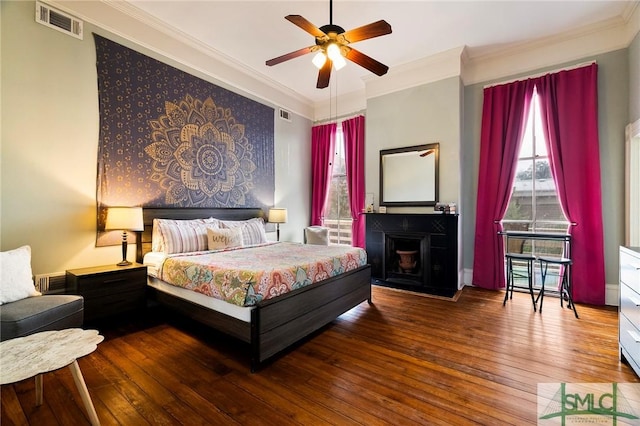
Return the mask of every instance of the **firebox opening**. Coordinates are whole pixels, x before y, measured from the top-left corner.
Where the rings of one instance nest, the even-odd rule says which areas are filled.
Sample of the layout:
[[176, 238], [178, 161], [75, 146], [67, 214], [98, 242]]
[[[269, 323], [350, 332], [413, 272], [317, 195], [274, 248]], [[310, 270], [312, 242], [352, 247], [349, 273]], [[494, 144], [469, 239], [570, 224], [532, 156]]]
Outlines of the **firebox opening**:
[[424, 280], [423, 253], [423, 237], [419, 236], [395, 235], [386, 235], [386, 264], [387, 280], [410, 286], [421, 286]]

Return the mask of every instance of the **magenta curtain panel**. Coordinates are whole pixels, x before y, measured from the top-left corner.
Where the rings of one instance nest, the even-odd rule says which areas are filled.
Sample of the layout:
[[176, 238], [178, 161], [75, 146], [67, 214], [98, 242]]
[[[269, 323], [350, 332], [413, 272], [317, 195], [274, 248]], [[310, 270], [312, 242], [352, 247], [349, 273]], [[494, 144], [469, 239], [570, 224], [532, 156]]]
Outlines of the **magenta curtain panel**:
[[351, 119], [343, 121], [342, 125], [345, 147], [346, 173], [350, 204], [350, 208], [352, 220], [352, 246], [365, 248], [365, 224], [362, 216], [362, 212], [365, 206], [365, 172], [364, 168], [365, 146], [365, 116], [358, 116]]
[[484, 92], [477, 202], [477, 208], [474, 253], [473, 284], [482, 288], [497, 289], [505, 286], [503, 238], [498, 234], [503, 229], [499, 222], [503, 217], [508, 206], [519, 153], [534, 86], [531, 81], [521, 81], [487, 88]]
[[336, 122], [312, 127], [312, 195], [311, 218], [311, 225], [323, 225], [324, 212], [327, 200], [332, 173], [332, 162], [335, 150]]
[[542, 121], [548, 148], [552, 173], [557, 187], [560, 202], [567, 219], [577, 225], [569, 227], [569, 233], [573, 236], [571, 244], [573, 299], [577, 302], [599, 305], [603, 305], [605, 301], [604, 239], [603, 232], [598, 126], [597, 63], [582, 68], [546, 75], [535, 79], [537, 89], [541, 102]]

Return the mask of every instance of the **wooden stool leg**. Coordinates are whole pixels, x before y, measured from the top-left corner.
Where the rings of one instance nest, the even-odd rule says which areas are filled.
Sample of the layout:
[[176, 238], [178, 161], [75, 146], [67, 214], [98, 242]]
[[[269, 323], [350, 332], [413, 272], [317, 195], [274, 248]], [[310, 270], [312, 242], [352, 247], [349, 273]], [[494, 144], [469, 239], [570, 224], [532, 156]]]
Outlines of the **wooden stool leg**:
[[76, 359], [69, 366], [71, 371], [77, 388], [81, 396], [83, 402], [87, 411], [90, 421], [92, 425], [100, 425], [98, 417], [92, 402], [87, 388], [78, 364]]
[[38, 406], [42, 405], [43, 401], [43, 374], [39, 374], [35, 376], [35, 392], [36, 406]]

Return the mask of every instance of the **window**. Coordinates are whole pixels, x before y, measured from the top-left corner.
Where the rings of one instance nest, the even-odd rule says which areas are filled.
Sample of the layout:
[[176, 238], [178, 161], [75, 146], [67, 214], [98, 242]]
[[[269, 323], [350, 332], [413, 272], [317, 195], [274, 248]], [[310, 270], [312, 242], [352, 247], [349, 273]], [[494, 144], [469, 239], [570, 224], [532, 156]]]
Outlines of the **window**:
[[[541, 120], [538, 95], [534, 92], [528, 119], [519, 155], [517, 167], [510, 200], [507, 211], [502, 221], [505, 230], [518, 231], [549, 232], [566, 232], [568, 224], [561, 207], [557, 194], [556, 186], [552, 176]], [[564, 244], [557, 242], [510, 239], [509, 247], [505, 247], [505, 252], [526, 253], [532, 253], [536, 255], [562, 256]]]
[[333, 171], [324, 218], [324, 225], [330, 229], [329, 235], [331, 244], [351, 245], [352, 241], [351, 236], [351, 229], [352, 221], [349, 201], [346, 171], [344, 141], [341, 123], [337, 125], [336, 136], [335, 153], [333, 165]]

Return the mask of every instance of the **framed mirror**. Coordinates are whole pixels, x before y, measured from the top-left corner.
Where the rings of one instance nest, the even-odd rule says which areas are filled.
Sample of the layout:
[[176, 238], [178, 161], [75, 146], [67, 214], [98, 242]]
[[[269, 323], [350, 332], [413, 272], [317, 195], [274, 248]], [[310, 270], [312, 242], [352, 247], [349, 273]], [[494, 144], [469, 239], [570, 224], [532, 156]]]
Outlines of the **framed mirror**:
[[434, 206], [438, 200], [439, 180], [439, 143], [433, 143], [408, 147], [380, 150], [380, 206]]

